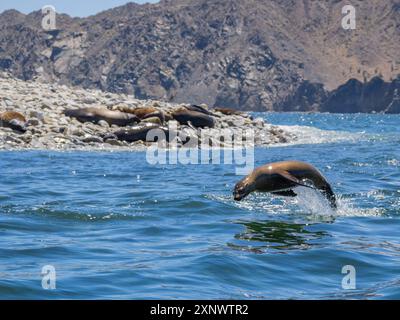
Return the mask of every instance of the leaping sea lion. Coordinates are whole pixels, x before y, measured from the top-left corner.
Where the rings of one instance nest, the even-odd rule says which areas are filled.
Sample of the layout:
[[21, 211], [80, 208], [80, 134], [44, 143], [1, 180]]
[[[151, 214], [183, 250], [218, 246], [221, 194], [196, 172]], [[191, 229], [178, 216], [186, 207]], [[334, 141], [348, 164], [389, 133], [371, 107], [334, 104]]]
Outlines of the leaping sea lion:
[[27, 131], [26, 126], [27, 119], [20, 113], [12, 111], [7, 111], [0, 114], [0, 127], [7, 127], [20, 132], [24, 133]]
[[[331, 187], [327, 181], [317, 169], [310, 164], [298, 161], [284, 161], [282, 162], [270, 163], [255, 169], [252, 173], [237, 183], [234, 189], [234, 198], [236, 201], [240, 201], [253, 191], [268, 192], [276, 195], [293, 197], [298, 195], [293, 190], [294, 187], [299, 186], [316, 189], [322, 193], [328, 200], [332, 208], [336, 209], [336, 198]], [[311, 182], [312, 186], [308, 185], [307, 182]]]
[[82, 108], [84, 109], [66, 110], [64, 113], [66, 116], [75, 118], [81, 122], [90, 122], [97, 123], [102, 120], [106, 121], [110, 125], [126, 126], [140, 122], [140, 119], [136, 116], [132, 114], [127, 113], [118, 111], [114, 111], [104, 108]]

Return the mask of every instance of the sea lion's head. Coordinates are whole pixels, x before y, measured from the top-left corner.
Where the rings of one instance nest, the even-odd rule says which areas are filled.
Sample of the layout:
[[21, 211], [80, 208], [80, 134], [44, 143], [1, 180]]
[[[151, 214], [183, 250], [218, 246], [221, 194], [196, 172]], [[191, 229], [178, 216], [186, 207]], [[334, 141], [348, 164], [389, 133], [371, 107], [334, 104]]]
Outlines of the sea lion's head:
[[249, 194], [255, 190], [255, 185], [254, 181], [251, 176], [247, 176], [236, 184], [234, 190], [233, 194], [235, 202], [236, 201], [240, 201], [246, 197]]
[[140, 122], [139, 116], [138, 118], [136, 115], [127, 113], [125, 114], [127, 121], [127, 125], [132, 125]]

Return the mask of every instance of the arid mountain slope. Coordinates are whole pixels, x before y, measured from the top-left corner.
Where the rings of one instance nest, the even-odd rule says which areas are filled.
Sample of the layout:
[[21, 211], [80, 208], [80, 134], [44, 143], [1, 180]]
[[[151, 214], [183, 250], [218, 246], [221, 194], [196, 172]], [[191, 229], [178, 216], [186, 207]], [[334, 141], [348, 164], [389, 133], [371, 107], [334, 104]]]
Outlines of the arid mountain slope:
[[380, 76], [384, 81], [392, 81], [400, 72], [400, 4], [398, 0], [382, 0], [352, 1], [356, 9], [357, 30], [344, 30], [341, 25], [342, 8], [348, 2], [335, 0], [320, 1], [306, 0], [164, 0], [159, 3], [140, 5], [132, 3], [85, 18], [71, 18], [65, 15], [57, 15], [57, 31], [47, 32], [41, 28], [41, 11], [26, 15], [13, 11], [6, 11], [0, 15], [0, 68], [22, 79], [38, 78], [46, 81], [132, 94], [139, 98], [154, 98], [168, 101], [200, 103], [250, 110], [320, 110], [329, 93], [352, 78], [364, 81]]

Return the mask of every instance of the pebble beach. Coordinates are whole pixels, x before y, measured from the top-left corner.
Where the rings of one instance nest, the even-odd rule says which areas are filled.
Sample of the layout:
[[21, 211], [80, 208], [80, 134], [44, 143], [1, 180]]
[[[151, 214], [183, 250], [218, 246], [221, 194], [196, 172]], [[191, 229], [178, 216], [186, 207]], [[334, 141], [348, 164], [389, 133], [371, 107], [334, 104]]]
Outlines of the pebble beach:
[[[118, 140], [111, 134], [122, 128], [103, 121], [97, 123], [87, 122], [81, 122], [64, 114], [65, 110], [91, 108], [106, 108], [111, 110], [132, 109], [150, 107], [168, 113], [186, 106], [185, 104], [177, 104], [154, 100], [140, 100], [128, 95], [68, 87], [64, 85], [50, 84], [34, 81], [24, 81], [13, 77], [5, 73], [0, 73], [0, 114], [9, 111], [21, 113], [26, 119], [26, 132], [22, 133], [1, 125], [0, 130], [0, 150], [24, 150], [28, 149], [39, 150], [139, 150], [151, 143], [140, 140], [132, 142]], [[255, 134], [254, 145], [268, 145], [293, 141], [297, 137], [276, 126], [271, 125], [261, 118], [254, 118], [246, 113], [242, 113], [227, 115], [203, 105], [203, 107], [209, 109], [215, 120], [214, 129], [227, 129], [238, 130], [253, 129]], [[175, 125], [179, 130], [196, 129], [195, 133], [200, 137], [203, 129], [199, 128], [190, 128], [186, 125], [182, 125], [173, 119], [163, 125]], [[184, 142], [178, 142], [178, 147], [184, 146]]]

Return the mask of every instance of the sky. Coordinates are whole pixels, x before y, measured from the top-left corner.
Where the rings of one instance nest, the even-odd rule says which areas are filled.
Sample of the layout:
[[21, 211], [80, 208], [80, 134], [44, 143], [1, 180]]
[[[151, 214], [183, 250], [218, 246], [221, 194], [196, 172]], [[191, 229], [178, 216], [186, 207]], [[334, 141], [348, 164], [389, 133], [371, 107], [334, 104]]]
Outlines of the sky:
[[82, 17], [92, 15], [104, 10], [125, 4], [132, 1], [137, 3], [158, 2], [157, 0], [93, 0], [0, 0], [0, 13], [9, 9], [15, 9], [21, 12], [26, 13], [41, 9], [44, 5], [53, 5], [58, 13], [66, 13], [72, 16]]

